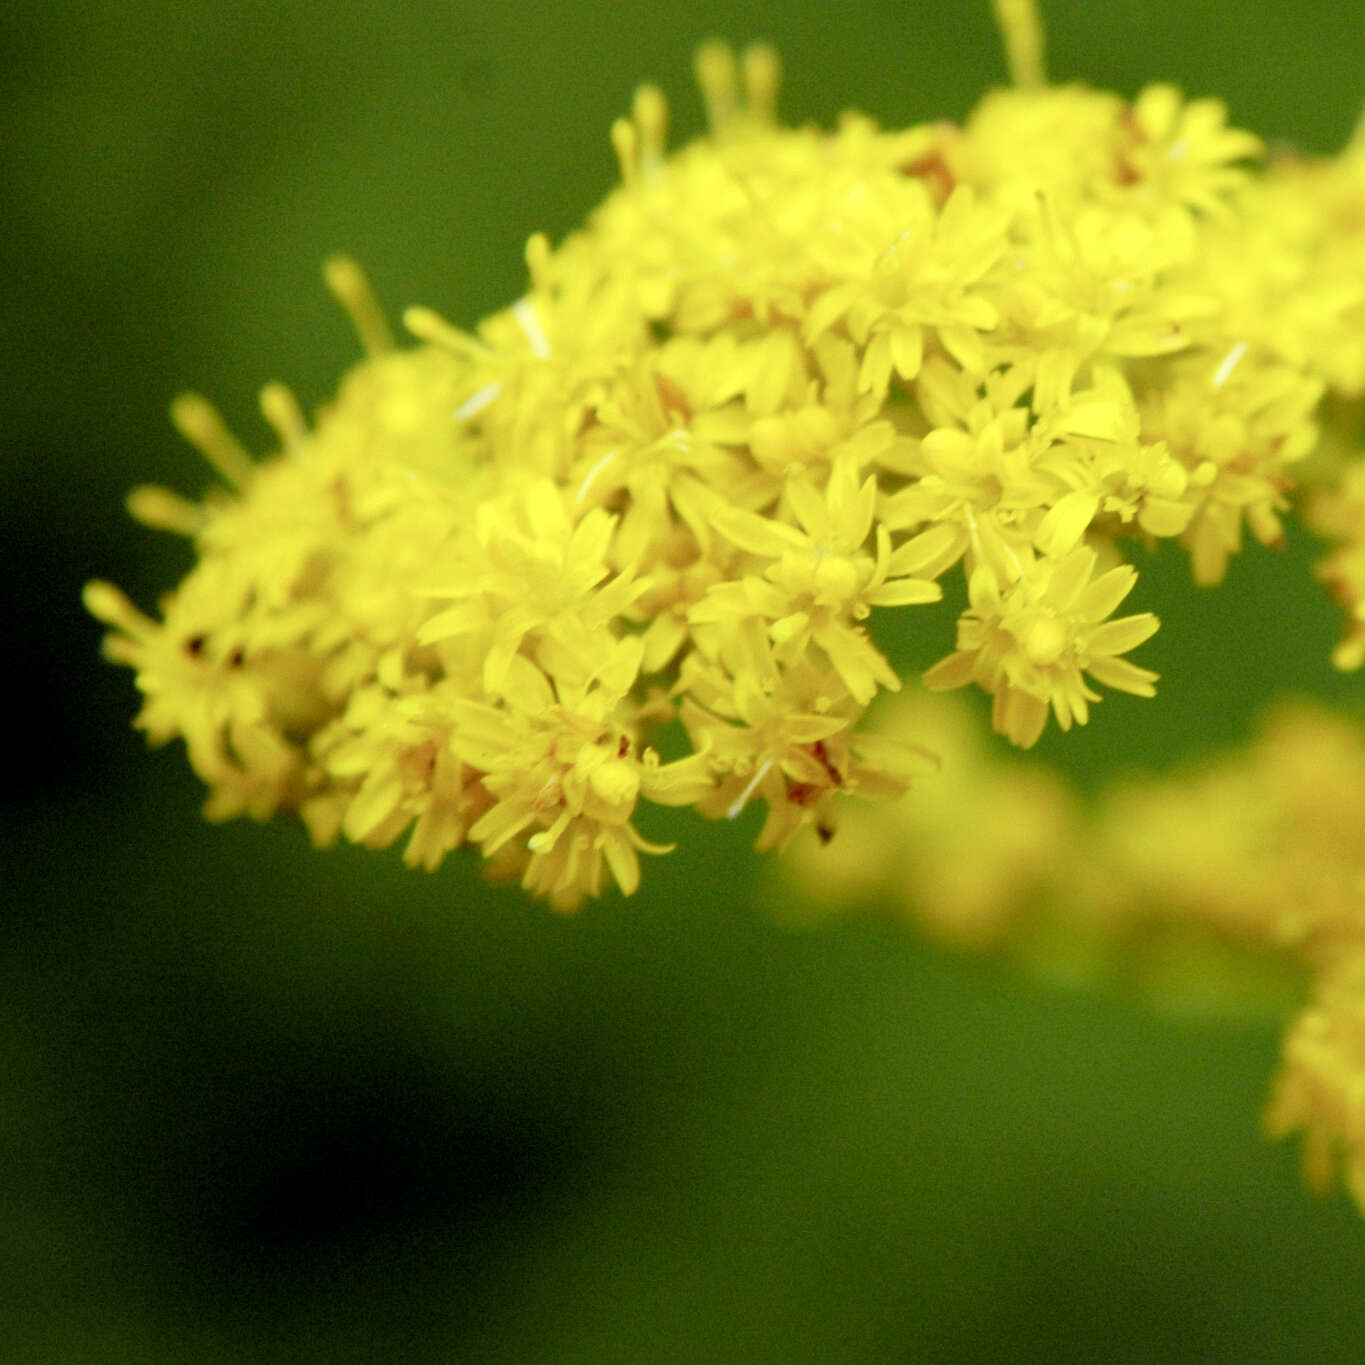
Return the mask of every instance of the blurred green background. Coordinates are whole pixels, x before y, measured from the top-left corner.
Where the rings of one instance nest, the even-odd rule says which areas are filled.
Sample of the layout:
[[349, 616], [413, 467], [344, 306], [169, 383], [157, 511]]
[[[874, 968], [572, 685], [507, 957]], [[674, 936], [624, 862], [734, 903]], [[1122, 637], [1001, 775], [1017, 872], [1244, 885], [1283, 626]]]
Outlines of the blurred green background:
[[[699, 129], [689, 53], [704, 35], [772, 39], [784, 54], [786, 118], [826, 122], [850, 104], [892, 123], [963, 114], [1003, 70], [986, 0], [842, 5], [383, 2], [21, 1], [0, 13], [0, 249], [4, 271], [0, 492], [11, 695], [0, 988], [0, 1360], [32, 1362], [1357, 1361], [1365, 1357], [1365, 1223], [1345, 1199], [1315, 1201], [1300, 1190], [1293, 1148], [1263, 1143], [1256, 1125], [1280, 1038], [1274, 1013], [1228, 1019], [1158, 1014], [1130, 997], [1055, 988], [933, 948], [873, 918], [796, 933], [771, 916], [744, 829], [683, 825], [680, 852], [651, 864], [633, 902], [612, 895], [570, 920], [482, 883], [463, 860], [428, 878], [381, 854], [311, 852], [293, 827], [205, 826], [180, 752], [149, 754], [128, 724], [136, 702], [127, 672], [103, 666], [77, 594], [87, 576], [111, 577], [146, 606], [185, 569], [184, 547], [130, 525], [121, 497], [137, 481], [203, 489], [207, 471], [170, 431], [165, 405], [184, 386], [212, 394], [250, 445], [266, 442], [254, 397], [263, 380], [287, 379], [310, 407], [326, 397], [356, 347], [319, 281], [319, 262], [341, 248], [362, 259], [390, 310], [421, 300], [466, 325], [520, 292], [525, 236], [566, 232], [614, 181], [606, 130], [643, 77], [670, 91], [679, 137]], [[1132, 91], [1154, 77], [1225, 97], [1240, 124], [1316, 151], [1342, 142], [1364, 94], [1365, 10], [1328, 0], [1269, 7], [1223, 0], [1073, 4], [1047, 5], [1052, 74]], [[1242, 733], [1277, 690], [1352, 691], [1326, 668], [1335, 614], [1283, 559], [1253, 550], [1218, 594], [1193, 594], [1171, 556], [1152, 564], [1133, 600], [1168, 622], [1141, 657], [1166, 675], [1157, 703], [1107, 700], [1088, 730], [1046, 750], [1085, 783], [1117, 767], [1157, 766]]]

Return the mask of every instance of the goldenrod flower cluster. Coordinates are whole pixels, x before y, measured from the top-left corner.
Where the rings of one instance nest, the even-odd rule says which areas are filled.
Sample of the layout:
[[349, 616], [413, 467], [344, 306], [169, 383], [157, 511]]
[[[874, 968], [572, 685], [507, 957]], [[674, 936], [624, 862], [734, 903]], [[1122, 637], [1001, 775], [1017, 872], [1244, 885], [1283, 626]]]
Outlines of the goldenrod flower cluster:
[[[369, 353], [310, 423], [282, 385], [261, 395], [279, 449], [253, 460], [200, 397], [182, 397], [172, 415], [226, 486], [195, 503], [158, 488], [133, 493], [134, 515], [192, 538], [198, 564], [150, 617], [102, 582], [85, 597], [146, 699], [137, 722], [154, 742], [183, 738], [214, 818], [296, 812], [320, 845], [340, 836], [374, 848], [406, 838], [406, 861], [433, 869], [461, 843], [563, 909], [600, 892], [608, 875], [628, 894], [638, 886], [642, 800], [729, 817], [760, 800], [768, 810], [759, 845], [782, 845], [804, 824], [829, 835], [839, 796], [894, 796], [933, 761], [934, 733], [893, 741], [859, 726], [874, 697], [903, 686], [867, 627], [943, 641], [928, 688], [975, 684], [993, 695], [995, 729], [1028, 747], [1048, 723], [1085, 723], [1100, 685], [1150, 697], [1156, 675], [1126, 657], [1158, 628], [1150, 611], [1120, 614], [1137, 581], [1124, 544], [1174, 537], [1187, 546], [1197, 581], [1215, 583], [1245, 533], [1274, 544], [1304, 461], [1329, 432], [1333, 456], [1312, 480], [1313, 520], [1340, 542], [1323, 570], [1353, 621], [1337, 662], [1355, 667], [1365, 653], [1365, 484], [1347, 438], [1365, 381], [1365, 146], [1334, 162], [1262, 165], [1259, 140], [1227, 126], [1221, 105], [1154, 85], [1134, 98], [1041, 80], [1041, 37], [1028, 6], [1003, 4], [1017, 84], [987, 96], [967, 120], [889, 131], [851, 113], [832, 131], [777, 123], [778, 60], [768, 48], [703, 47], [696, 62], [711, 133], [670, 155], [663, 95], [647, 86], [612, 132], [623, 183], [559, 246], [531, 237], [525, 295], [469, 333], [420, 308], [404, 315], [415, 344], [396, 346], [358, 268], [338, 259], [327, 270]], [[963, 574], [969, 599], [955, 629], [934, 609], [946, 574]]]

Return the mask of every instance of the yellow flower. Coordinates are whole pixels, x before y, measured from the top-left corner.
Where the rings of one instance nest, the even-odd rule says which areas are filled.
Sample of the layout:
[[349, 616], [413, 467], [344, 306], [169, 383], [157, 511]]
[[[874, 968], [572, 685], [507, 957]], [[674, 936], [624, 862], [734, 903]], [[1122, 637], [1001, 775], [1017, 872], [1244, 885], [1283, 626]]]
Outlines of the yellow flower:
[[1035, 744], [1045, 726], [1049, 703], [1062, 729], [1088, 720], [1089, 703], [1100, 699], [1083, 678], [1087, 672], [1099, 682], [1141, 696], [1153, 696], [1156, 675], [1118, 657], [1150, 637], [1160, 624], [1151, 612], [1106, 620], [1135, 584], [1137, 574], [1130, 566], [1119, 566], [1092, 579], [1098, 555], [1085, 545], [1058, 559], [1044, 558], [1011, 567], [1013, 573], [1002, 576], [985, 560], [971, 573], [970, 605], [959, 620], [957, 650], [925, 673], [925, 684], [935, 690], [958, 687], [974, 680], [994, 696], [993, 725], [1021, 748]]
[[455, 604], [431, 616], [415, 633], [419, 646], [459, 639], [482, 660], [482, 688], [490, 697], [501, 693], [513, 660], [523, 651], [558, 674], [571, 668], [580, 675], [590, 674], [601, 663], [595, 649], [602, 638], [610, 640], [609, 627], [643, 589], [628, 570], [607, 579], [615, 519], [599, 508], [588, 510], [576, 523], [569, 514], [565, 492], [547, 480], [534, 480], [509, 497], [489, 499], [478, 507], [472, 532], [454, 545], [450, 570], [435, 570], [431, 584], [418, 590], [426, 597], [455, 599]]
[[957, 188], [939, 212], [924, 181], [904, 180], [897, 193], [877, 202], [878, 215], [852, 225], [840, 214], [841, 234], [833, 245], [822, 249], [830, 254], [829, 274], [844, 279], [816, 297], [805, 320], [806, 341], [816, 340], [838, 321], [862, 350], [859, 388], [884, 396], [893, 373], [907, 381], [915, 379], [923, 362], [927, 336], [935, 339], [951, 357], [972, 373], [984, 373], [986, 365], [980, 334], [997, 326], [998, 308], [978, 286], [1007, 249], [1006, 216], [998, 210], [980, 206], [970, 188]]
[[624, 639], [603, 655], [600, 668], [582, 687], [555, 688], [543, 672], [520, 655], [511, 656], [501, 706], [467, 700], [452, 700], [450, 747], [456, 757], [479, 772], [492, 804], [467, 832], [489, 858], [529, 828], [531, 834], [518, 844], [523, 883], [563, 909], [574, 909], [584, 895], [600, 895], [604, 862], [627, 895], [639, 885], [638, 851], [661, 853], [667, 849], [644, 841], [630, 822], [642, 789], [666, 803], [688, 803], [712, 785], [697, 759], [664, 766], [638, 749], [623, 702], [638, 673], [642, 647], [638, 638]]
[[250, 585], [232, 582], [231, 569], [220, 561], [208, 561], [163, 602], [164, 621], [159, 623], [140, 613], [121, 592], [106, 583], [90, 583], [85, 592], [86, 607], [115, 630], [106, 641], [106, 657], [135, 667], [144, 702], [136, 723], [156, 745], [183, 737], [193, 770], [216, 790], [209, 811], [217, 819], [245, 812], [263, 819], [296, 796], [304, 757], [292, 736], [329, 713], [317, 690], [317, 664], [304, 650], [288, 647], [247, 648], [252, 636], [243, 619]]
[[1259, 138], [1242, 130], [1227, 128], [1225, 106], [1216, 99], [1200, 99], [1184, 104], [1178, 88], [1159, 83], [1143, 90], [1134, 104], [1124, 130], [1129, 136], [1119, 155], [1119, 182], [1132, 185], [1135, 195], [1151, 203], [1174, 202], [1213, 217], [1226, 217], [1231, 211], [1229, 198], [1249, 181], [1247, 170], [1232, 163], [1258, 158], [1264, 148]]
[[1229, 555], [1240, 549], [1243, 520], [1262, 544], [1278, 544], [1283, 537], [1279, 514], [1287, 508], [1291, 466], [1311, 452], [1318, 433], [1312, 417], [1325, 388], [1320, 380], [1251, 354], [1244, 342], [1236, 344], [1214, 363], [1204, 356], [1175, 367], [1168, 385], [1147, 395], [1143, 407], [1143, 435], [1162, 442], [1190, 474], [1185, 497], [1193, 516], [1182, 537], [1190, 548], [1196, 582], [1209, 585], [1221, 581]]
[[858, 624], [874, 606], [906, 605], [940, 600], [939, 585], [913, 575], [934, 557], [944, 537], [931, 531], [892, 550], [889, 531], [878, 528], [875, 557], [863, 549], [872, 531], [876, 502], [876, 478], [870, 475], [860, 485], [851, 462], [842, 460], [831, 475], [823, 497], [803, 478], [790, 479], [784, 492], [798, 526], [722, 504], [715, 508], [712, 521], [723, 536], [759, 560], [769, 560], [761, 580], [753, 575], [715, 586], [690, 612], [693, 622], [726, 624], [738, 621], [764, 621], [775, 661], [794, 662], [814, 644], [824, 653], [852, 695], [861, 704], [869, 703], [879, 684], [896, 690], [900, 681]]
[[698, 805], [704, 814], [735, 819], [755, 797], [765, 800], [770, 810], [757, 842], [757, 848], [784, 847], [800, 828], [811, 824], [826, 842], [837, 827], [833, 798], [846, 793], [882, 800], [903, 794], [910, 782], [935, 767], [932, 753], [917, 744], [851, 730], [857, 711], [838, 675], [806, 664], [785, 671], [769, 689], [747, 678], [732, 678], [722, 667], [696, 659], [683, 675], [689, 689], [680, 714], [698, 752], [720, 780]]

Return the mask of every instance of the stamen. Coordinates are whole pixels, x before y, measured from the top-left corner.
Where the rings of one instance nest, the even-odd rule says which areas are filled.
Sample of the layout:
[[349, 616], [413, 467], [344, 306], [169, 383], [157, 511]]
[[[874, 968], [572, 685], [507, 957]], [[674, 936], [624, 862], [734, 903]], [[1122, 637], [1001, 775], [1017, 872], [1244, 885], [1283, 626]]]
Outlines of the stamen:
[[1224, 386], [1233, 371], [1245, 355], [1248, 348], [1246, 341], [1239, 341], [1232, 346], [1220, 362], [1213, 376], [1211, 384], [1214, 389], [1218, 389]]
[[527, 337], [532, 350], [537, 357], [543, 359], [550, 355], [550, 347], [536, 315], [533, 303], [529, 298], [523, 297], [514, 304], [512, 310], [518, 323]]
[[467, 421], [492, 404], [501, 394], [501, 385], [497, 383], [490, 383], [475, 392], [456, 409], [453, 415], [457, 421]]
[[[990, 563], [986, 553], [984, 541], [979, 528], [974, 511], [970, 503], [963, 503], [963, 509], [973, 549], [979, 563]], [[992, 542], [998, 547], [1014, 570], [1018, 581], [1026, 581], [1029, 576], [1025, 567], [1004, 535], [998, 528]], [[998, 564], [998, 559], [995, 564], [989, 564], [994, 573]]]
[[359, 265], [349, 257], [337, 254], [324, 263], [323, 272], [326, 285], [348, 316], [365, 352], [369, 355], [383, 354], [394, 349], [394, 338], [367, 277]]
[[582, 504], [585, 499], [589, 489], [599, 473], [617, 456], [618, 451], [614, 449], [605, 453], [588, 472], [579, 488], [576, 498], [577, 504]]
[[166, 531], [188, 537], [196, 536], [206, 523], [207, 517], [202, 507], [167, 488], [153, 485], [143, 485], [132, 490], [126, 500], [127, 509], [134, 519], [151, 529]]
[[225, 480], [239, 488], [247, 487], [254, 475], [256, 466], [245, 449], [231, 433], [216, 408], [204, 397], [195, 393], [185, 393], [176, 398], [171, 405], [170, 414], [173, 423], [182, 436], [197, 449]]
[[487, 348], [475, 338], [453, 326], [433, 310], [425, 307], [413, 306], [405, 310], [402, 317], [403, 324], [407, 331], [419, 340], [445, 348], [465, 358], [486, 359], [491, 354]]
[[269, 425], [274, 429], [280, 440], [282, 447], [287, 448], [300, 444], [308, 433], [307, 422], [296, 397], [286, 385], [273, 381], [262, 388], [259, 400], [261, 412]]
[[618, 161], [623, 185], [628, 189], [633, 188], [639, 181], [639, 140], [637, 128], [629, 119], [619, 118], [613, 122], [610, 131], [610, 140]]
[[532, 284], [536, 288], [546, 288], [548, 284], [548, 270], [551, 254], [551, 246], [548, 238], [542, 231], [528, 237], [525, 249], [524, 256]]
[[82, 593], [83, 603], [90, 614], [105, 624], [122, 630], [135, 639], [147, 641], [155, 637], [158, 629], [156, 623], [136, 608], [128, 597], [112, 584], [101, 580], [95, 580], [86, 584]]
[[1046, 84], [1044, 64], [1044, 30], [1034, 0], [994, 0], [995, 17], [1003, 38], [1011, 81], [1014, 86], [1023, 89], [1036, 89]]
[[550, 853], [573, 817], [567, 808], [561, 812], [552, 825], [530, 836], [527, 841], [527, 848], [534, 853]]
[[963, 509], [971, 543], [978, 562], [984, 560], [984, 552], [973, 508], [969, 502], [963, 502]]
[[743, 75], [748, 111], [755, 120], [767, 124], [775, 122], [777, 98], [781, 80], [781, 62], [776, 50], [767, 43], [754, 43], [745, 48], [743, 55]]
[[694, 61], [694, 72], [703, 97], [710, 129], [715, 133], [734, 120], [736, 113], [736, 66], [734, 53], [729, 45], [719, 40], [709, 40], [698, 48]]
[[738, 817], [749, 801], [760, 783], [773, 766], [773, 761], [769, 758], [761, 765], [738, 798], [727, 810], [727, 818], [732, 820]]
[[656, 176], [665, 160], [668, 111], [666, 99], [657, 86], [646, 84], [637, 88], [632, 105], [632, 118], [639, 137], [641, 169], [646, 178]]

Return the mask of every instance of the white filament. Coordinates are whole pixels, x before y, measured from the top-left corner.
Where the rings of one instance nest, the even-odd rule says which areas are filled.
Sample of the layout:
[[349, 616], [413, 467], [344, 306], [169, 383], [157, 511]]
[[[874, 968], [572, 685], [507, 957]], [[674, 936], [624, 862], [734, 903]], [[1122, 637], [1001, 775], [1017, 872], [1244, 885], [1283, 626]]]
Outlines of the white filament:
[[737, 818], [749, 801], [760, 783], [772, 766], [772, 759], [764, 762], [756, 772], [739, 797], [727, 810], [727, 819], [733, 819]]

